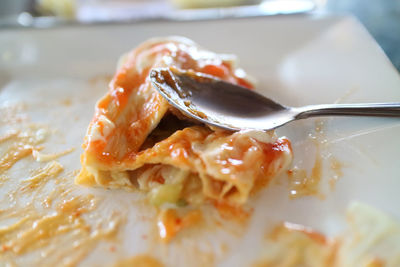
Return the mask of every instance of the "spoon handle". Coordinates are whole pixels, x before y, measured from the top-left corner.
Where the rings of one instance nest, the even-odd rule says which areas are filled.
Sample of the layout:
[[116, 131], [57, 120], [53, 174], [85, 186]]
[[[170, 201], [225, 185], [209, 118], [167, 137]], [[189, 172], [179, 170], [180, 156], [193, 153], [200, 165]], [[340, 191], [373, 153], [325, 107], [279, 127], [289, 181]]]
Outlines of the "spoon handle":
[[294, 108], [298, 112], [295, 119], [303, 119], [311, 117], [320, 116], [368, 116], [391, 117], [400, 117], [400, 103], [362, 103], [358, 104], [326, 104], [305, 106], [300, 108]]

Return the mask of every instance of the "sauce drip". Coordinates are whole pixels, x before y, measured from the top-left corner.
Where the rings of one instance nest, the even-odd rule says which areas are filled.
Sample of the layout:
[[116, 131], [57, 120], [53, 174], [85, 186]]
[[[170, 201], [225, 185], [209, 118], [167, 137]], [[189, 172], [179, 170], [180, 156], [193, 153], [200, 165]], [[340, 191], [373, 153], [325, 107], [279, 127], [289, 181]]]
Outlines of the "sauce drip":
[[[59, 177], [64, 168], [58, 162], [52, 161], [42, 168], [38, 168], [30, 178], [22, 181], [18, 190], [10, 193], [16, 202], [14, 206], [4, 209], [0, 214], [0, 221], [4, 226], [0, 230], [1, 255], [0, 259], [11, 262], [11, 259], [40, 251], [40, 255], [37, 259], [36, 266], [45, 263], [51, 265], [58, 265], [60, 258], [63, 265], [74, 266], [84, 259], [96, 246], [100, 240], [109, 239], [114, 240], [122, 219], [117, 214], [111, 218], [98, 218], [94, 223], [87, 220], [87, 215], [95, 216], [98, 200], [91, 195], [80, 196], [74, 195], [68, 182], [73, 177]], [[43, 194], [48, 183], [56, 178], [59, 184], [49, 195]], [[27, 203], [18, 203], [25, 198], [33, 199]], [[37, 206], [37, 202], [44, 204], [44, 209]], [[14, 223], [7, 223], [10, 219]], [[73, 245], [66, 245], [73, 242]]]
[[90, 253], [95, 249], [100, 241], [107, 240], [114, 242], [123, 218], [120, 214], [115, 213], [110, 217], [100, 214], [97, 209], [102, 200], [90, 195], [78, 195], [73, 184], [73, 177], [77, 173], [65, 173], [64, 168], [61, 164], [53, 159], [71, 152], [71, 150], [67, 150], [60, 153], [45, 155], [40, 155], [49, 163], [43, 164], [27, 174], [28, 178], [22, 179], [15, 177], [13, 170], [10, 170], [18, 161], [40, 150], [49, 132], [45, 127], [27, 122], [25, 115], [17, 113], [20, 109], [13, 107], [8, 107], [2, 115], [0, 123], [7, 122], [7, 128], [13, 128], [0, 138], [0, 186], [4, 196], [0, 200], [0, 262], [6, 266], [20, 266], [28, 264], [34, 266], [76, 266]]
[[70, 148], [63, 151], [57, 153], [47, 154], [42, 153], [37, 150], [33, 150], [32, 153], [33, 157], [36, 161], [43, 162], [54, 160], [60, 157], [68, 154], [74, 151], [74, 148]]
[[202, 213], [198, 210], [192, 210], [181, 216], [179, 216], [177, 210], [173, 209], [167, 209], [165, 210], [161, 210], [158, 217], [157, 224], [161, 240], [165, 242], [169, 242], [174, 237], [182, 230], [197, 224], [202, 220]]
[[133, 257], [129, 259], [122, 260], [115, 263], [113, 267], [159, 267], [163, 267], [164, 265], [159, 261], [153, 257], [148, 255], [142, 254]]
[[17, 162], [21, 159], [31, 155], [34, 150], [38, 151], [42, 149], [39, 145], [44, 142], [47, 134], [47, 130], [38, 126], [30, 125], [26, 129], [22, 130], [13, 130], [9, 132], [0, 138], [0, 143], [4, 143], [9, 144], [5, 152], [0, 157], [0, 173], [9, 169]]
[[321, 156], [318, 151], [316, 157], [310, 176], [307, 172], [307, 170], [303, 169], [294, 168], [288, 171], [290, 196], [292, 198], [314, 195], [322, 197], [322, 196], [319, 192], [319, 187], [322, 176], [322, 160]]
[[[294, 198], [306, 196], [316, 196], [322, 199], [324, 198], [321, 187], [321, 181], [326, 178], [329, 184], [330, 190], [334, 190], [336, 182], [343, 176], [342, 163], [330, 153], [325, 153], [329, 145], [327, 141], [324, 129], [325, 125], [323, 120], [317, 120], [314, 132], [309, 136], [316, 149], [314, 162], [311, 171], [295, 166], [295, 167], [287, 171], [289, 184], [289, 194], [290, 198]], [[328, 168], [324, 168], [325, 165]]]

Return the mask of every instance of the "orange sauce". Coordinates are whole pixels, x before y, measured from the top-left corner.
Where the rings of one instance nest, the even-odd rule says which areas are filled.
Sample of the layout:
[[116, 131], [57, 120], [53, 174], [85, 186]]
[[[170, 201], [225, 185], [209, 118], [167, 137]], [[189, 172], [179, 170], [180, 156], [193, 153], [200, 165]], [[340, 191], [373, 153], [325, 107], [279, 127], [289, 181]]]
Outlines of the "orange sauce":
[[8, 146], [4, 154], [0, 156], [0, 173], [9, 169], [17, 162], [21, 159], [31, 155], [33, 150], [37, 151], [41, 149], [40, 144], [44, 141], [46, 133], [45, 129], [32, 126], [20, 131], [16, 130], [12, 131], [0, 138], [0, 143], [12, 142], [12, 144]]
[[235, 206], [223, 201], [214, 201], [213, 204], [214, 206], [217, 210], [222, 218], [230, 220], [233, 220], [244, 223], [245, 222], [249, 219], [252, 213], [252, 209], [247, 211], [241, 206]]
[[221, 78], [221, 79], [229, 75], [229, 70], [227, 67], [227, 66], [220, 64], [222, 65], [206, 65], [198, 71], [207, 74], [208, 74]]
[[321, 156], [318, 152], [315, 159], [314, 165], [311, 171], [311, 174], [309, 175], [306, 170], [302, 169], [294, 168], [288, 171], [290, 197], [294, 198], [313, 195], [318, 196], [322, 198], [323, 196], [319, 191], [319, 187], [322, 176], [322, 160]]
[[17, 161], [32, 154], [33, 147], [31, 145], [27, 145], [22, 143], [17, 143], [8, 149], [8, 150], [2, 158], [0, 158], [0, 172], [10, 169]]
[[0, 143], [4, 142], [16, 137], [18, 135], [19, 131], [12, 131], [5, 134], [5, 135], [0, 137]]
[[238, 78], [238, 76], [236, 79], [236, 83], [239, 85], [249, 89], [254, 89], [254, 87], [251, 83], [246, 80], [242, 78]]
[[[3, 250], [10, 251], [18, 255], [24, 254], [33, 250], [51, 246], [52, 242], [60, 237], [70, 233], [80, 240], [76, 235], [83, 238], [81, 241], [85, 243], [90, 239], [98, 239], [110, 234], [117, 225], [116, 221], [110, 229], [105, 231], [101, 229], [92, 229], [81, 217], [82, 214], [88, 213], [94, 211], [96, 207], [96, 201], [92, 195], [80, 196], [75, 196], [71, 194], [71, 190], [64, 188], [64, 184], [66, 184], [71, 177], [58, 177], [64, 167], [55, 161], [49, 163], [45, 166], [34, 171], [32, 176], [25, 180], [21, 181], [20, 188], [23, 190], [18, 190], [12, 193], [15, 199], [35, 195], [35, 202], [40, 202], [39, 196], [43, 195], [43, 191], [49, 181], [56, 179], [63, 181], [63, 184], [59, 184], [57, 188], [53, 190], [57, 194], [44, 194], [45, 199], [42, 200], [48, 202], [47, 209], [55, 200], [55, 210], [51, 213], [43, 215], [42, 211], [36, 208], [33, 202], [29, 202], [26, 206], [20, 207], [10, 207], [13, 212], [8, 214], [5, 218], [11, 217], [20, 218], [13, 224], [1, 228], [1, 235], [0, 239], [4, 245]], [[99, 231], [95, 233], [92, 231]]]
[[[17, 128], [0, 138], [0, 143], [4, 149], [0, 155], [0, 183], [4, 197], [0, 198], [0, 204], [2, 208], [0, 212], [0, 262], [6, 266], [26, 265], [23, 260], [31, 254], [37, 253], [40, 257], [35, 257], [29, 261], [29, 265], [38, 266], [56, 266], [62, 264], [68, 266], [75, 266], [83, 260], [89, 253], [93, 251], [101, 240], [107, 240], [114, 241], [123, 218], [120, 214], [115, 214], [110, 218], [105, 218], [96, 212], [98, 200], [91, 195], [85, 195], [81, 196], [74, 193], [73, 180], [74, 173], [64, 173], [64, 167], [54, 160], [44, 164], [27, 174], [28, 178], [22, 179], [13, 176], [13, 172], [5, 174], [15, 163], [40, 149], [48, 131], [44, 128], [19, 119], [26, 116], [9, 111], [2, 114], [1, 120], [8, 122], [8, 126]], [[65, 153], [44, 156], [58, 157]], [[93, 220], [87, 220], [88, 216]]]
[[276, 228], [275, 229], [272, 233], [272, 234], [276, 239], [279, 235], [279, 231], [298, 232], [305, 234], [308, 237], [315, 242], [320, 244], [322, 245], [326, 245], [330, 242], [329, 241], [325, 235], [310, 228], [306, 227], [302, 225], [285, 222], [284, 223]]
[[28, 189], [33, 189], [39, 187], [41, 187], [51, 179], [57, 177], [63, 170], [63, 166], [57, 162], [56, 161], [52, 161], [44, 167], [37, 170], [34, 173], [31, 177], [23, 181], [22, 188], [19, 190], [24, 191]]
[[32, 150], [32, 154], [34, 159], [37, 161], [41, 162], [45, 162], [49, 161], [54, 160], [60, 157], [68, 154], [75, 150], [73, 149], [75, 148], [70, 148], [63, 151], [57, 153], [47, 154], [42, 153], [37, 150]]
[[198, 210], [194, 210], [190, 211], [182, 216], [179, 216], [175, 209], [167, 209], [165, 210], [161, 210], [158, 216], [157, 224], [159, 232], [159, 235], [162, 241], [167, 242], [171, 241], [172, 238], [176, 236], [179, 232], [185, 228], [190, 227], [194, 225], [199, 223], [202, 219], [202, 213]]
[[[97, 119], [100, 115], [106, 115], [113, 123], [127, 108], [128, 103], [133, 97], [138, 98], [132, 94], [147, 95], [142, 92], [150, 90], [151, 86], [148, 76], [151, 68], [161, 63], [157, 62], [165, 56], [170, 56], [174, 58], [176, 67], [184, 69], [191, 69], [197, 72], [214, 75], [230, 82], [237, 83], [250, 87], [252, 86], [242, 78], [236, 77], [231, 65], [218, 59], [204, 66], [199, 66], [199, 62], [195, 60], [190, 49], [186, 50], [177, 46], [178, 50], [170, 49], [171, 43], [160, 42], [154, 44], [149, 47], [141, 47], [131, 52], [125, 65], [120, 68], [110, 83], [109, 88], [109, 93], [98, 102], [96, 109], [96, 113], [91, 123], [91, 127], [96, 124], [99, 128], [100, 134], [104, 125], [98, 124]], [[112, 133], [103, 140], [91, 140], [90, 137], [85, 140], [84, 149], [90, 152], [100, 162], [106, 165], [131, 159], [138, 152], [148, 133], [149, 129], [149, 117], [165, 109], [166, 102], [155, 90], [153, 96], [148, 99], [139, 100], [145, 103], [140, 105], [132, 114], [125, 114], [125, 120], [116, 126], [119, 130]], [[119, 149], [112, 143], [110, 148], [107, 144], [114, 142], [110, 139], [124, 139], [128, 141], [124, 145], [126, 148], [126, 153], [122, 156], [110, 150]], [[148, 59], [154, 66], [147, 66], [141, 70], [136, 67], [144, 57]], [[205, 115], [197, 113], [201, 117]]]
[[267, 186], [271, 179], [274, 175], [269, 168], [270, 164], [275, 160], [281, 156], [282, 156], [282, 153], [289, 152], [291, 153], [292, 149], [291, 144], [289, 140], [285, 138], [279, 138], [276, 142], [269, 144], [260, 143], [263, 153], [261, 169], [263, 173], [256, 181], [255, 186], [254, 184], [253, 192], [256, 192], [261, 189]]
[[117, 267], [162, 267], [164, 266], [160, 261], [153, 257], [149, 255], [143, 254], [141, 254], [128, 259], [126, 259], [119, 261], [112, 266]]
[[[96, 215], [97, 201], [92, 195], [79, 196], [74, 195], [71, 186], [72, 176], [60, 177], [59, 175], [63, 168], [59, 163], [52, 161], [42, 168], [35, 170], [30, 178], [22, 181], [17, 190], [9, 193], [17, 203], [0, 214], [0, 222], [4, 225], [0, 229], [0, 241], [2, 245], [0, 252], [5, 259], [14, 258], [38, 251], [43, 255], [34, 265], [40, 265], [44, 263], [48, 265], [56, 265], [61, 261], [70, 266], [75, 266], [85, 258], [96, 246], [99, 241], [106, 239], [114, 240], [121, 222], [121, 217], [116, 214], [111, 218], [97, 219], [94, 224], [87, 221], [82, 215], [87, 214], [91, 216]], [[56, 179], [59, 183], [51, 192], [46, 194], [45, 188], [49, 182]], [[18, 204], [18, 200], [25, 198], [34, 198], [32, 202]], [[39, 208], [35, 203], [44, 203], [44, 209]], [[62, 246], [66, 242], [73, 242], [74, 246], [68, 245]], [[12, 218], [14, 223], [6, 223]]]
[[[331, 154], [329, 154], [323, 158], [322, 155], [322, 149], [327, 149], [327, 142], [324, 130], [324, 121], [319, 119], [316, 123], [314, 133], [309, 135], [316, 148], [315, 160], [310, 174], [307, 170], [295, 167], [287, 171], [289, 182], [290, 197], [294, 198], [313, 195], [323, 199], [325, 195], [320, 192], [320, 183], [326, 176], [331, 190], [334, 190], [336, 182], [343, 176], [342, 166], [343, 167], [341, 162]], [[323, 166], [328, 166], [330, 173], [324, 175], [323, 170]]]

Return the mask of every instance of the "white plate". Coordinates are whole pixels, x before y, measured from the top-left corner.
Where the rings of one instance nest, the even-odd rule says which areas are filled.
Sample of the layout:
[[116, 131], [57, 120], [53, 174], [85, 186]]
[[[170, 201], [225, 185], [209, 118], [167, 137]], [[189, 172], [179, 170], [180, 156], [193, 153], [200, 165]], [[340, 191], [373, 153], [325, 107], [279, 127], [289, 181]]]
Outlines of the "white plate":
[[[95, 86], [87, 80], [99, 75], [112, 74], [119, 56], [148, 38], [156, 36], [181, 35], [192, 39], [212, 51], [236, 54], [240, 60], [240, 65], [258, 80], [257, 90], [287, 105], [301, 105], [317, 103], [332, 103], [339, 99], [343, 102], [400, 102], [400, 77], [373, 39], [354, 19], [347, 17], [287, 16], [273, 17], [215, 21], [181, 22], [156, 22], [128, 25], [83, 26], [36, 30], [1, 30], [0, 38], [0, 105], [19, 101], [28, 103], [28, 111], [33, 121], [45, 123], [60, 130], [60, 135], [47, 150], [54, 152], [64, 148], [77, 147], [76, 151], [60, 159], [67, 170], [79, 169], [80, 145], [93, 112], [95, 101], [106, 92], [106, 82], [100, 82]], [[192, 238], [182, 236], [178, 242], [172, 242], [167, 250], [165, 246], [141, 239], [141, 235], [149, 231], [151, 222], [140, 220], [139, 208], [131, 204], [134, 193], [93, 189], [76, 189], [85, 194], [89, 192], [106, 197], [111, 209], [121, 209], [128, 215], [128, 224], [120, 231], [121, 243], [116, 254], [99, 246], [84, 263], [108, 265], [118, 258], [145, 252], [163, 258], [165, 263], [173, 266], [175, 262], [184, 265], [201, 263], [195, 259], [210, 253], [214, 255], [215, 262], [223, 266], [240, 266], [247, 265], [255, 260], [258, 254], [256, 247], [266, 229], [281, 221], [288, 221], [309, 226], [329, 235], [335, 235], [343, 229], [345, 209], [351, 201], [355, 200], [367, 203], [400, 219], [400, 211], [396, 203], [400, 203], [400, 163], [400, 121], [395, 119], [361, 118], [331, 118], [323, 120], [326, 143], [321, 149], [323, 160], [323, 180], [327, 181], [333, 174], [328, 162], [332, 155], [341, 162], [343, 174], [333, 190], [325, 190], [325, 200], [313, 196], [290, 200], [285, 177], [280, 178], [281, 184], [273, 184], [251, 200], [251, 204], [255, 209], [244, 235], [234, 236], [221, 230]], [[278, 130], [278, 134], [287, 136], [293, 141], [295, 164], [310, 169], [315, 157], [315, 146], [308, 136], [314, 132], [316, 120], [294, 122]], [[66, 98], [71, 99], [72, 105], [68, 107], [58, 107], [58, 103]], [[0, 193], [5, 194], [7, 188], [2, 187]], [[228, 248], [221, 250], [221, 243]]]

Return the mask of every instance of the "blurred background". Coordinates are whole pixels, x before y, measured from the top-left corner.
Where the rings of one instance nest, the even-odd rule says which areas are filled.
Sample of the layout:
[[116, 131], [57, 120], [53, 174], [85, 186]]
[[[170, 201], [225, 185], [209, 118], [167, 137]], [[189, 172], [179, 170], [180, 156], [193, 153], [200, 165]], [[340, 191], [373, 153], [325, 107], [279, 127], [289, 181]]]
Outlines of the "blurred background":
[[0, 0], [0, 30], [12, 27], [54, 27], [62, 25], [120, 22], [130, 22], [159, 19], [185, 20], [190, 19], [216, 19], [228, 17], [239, 17], [264, 16], [282, 14], [292, 14], [308, 12], [313, 12], [319, 14], [352, 14], [362, 23], [377, 41], [397, 69], [400, 70], [400, 0], [264, 0]]

